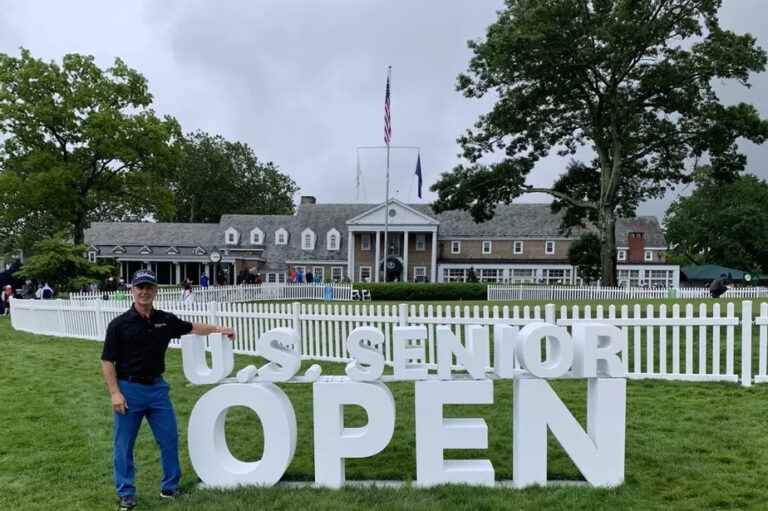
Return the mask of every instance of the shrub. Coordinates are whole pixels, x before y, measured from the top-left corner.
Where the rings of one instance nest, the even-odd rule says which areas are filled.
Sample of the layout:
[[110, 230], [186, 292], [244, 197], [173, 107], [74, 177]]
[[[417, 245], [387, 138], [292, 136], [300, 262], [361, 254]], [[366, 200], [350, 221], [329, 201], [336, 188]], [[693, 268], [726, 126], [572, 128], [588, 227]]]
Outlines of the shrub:
[[370, 291], [372, 300], [391, 301], [411, 300], [416, 301], [429, 301], [442, 300], [446, 301], [461, 300], [485, 300], [487, 296], [486, 284], [476, 283], [373, 283], [369, 284], [361, 283], [354, 283], [354, 289], [366, 289]]

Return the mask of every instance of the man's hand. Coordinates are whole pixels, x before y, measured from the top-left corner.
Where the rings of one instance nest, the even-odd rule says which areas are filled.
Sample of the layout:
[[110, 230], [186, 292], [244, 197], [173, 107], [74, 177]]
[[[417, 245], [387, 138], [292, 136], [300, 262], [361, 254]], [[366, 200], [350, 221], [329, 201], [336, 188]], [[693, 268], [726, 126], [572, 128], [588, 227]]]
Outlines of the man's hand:
[[224, 335], [230, 339], [230, 341], [234, 341], [235, 339], [235, 332], [233, 328], [229, 327], [219, 327], [219, 329], [218, 333], [220, 333]]
[[126, 411], [128, 407], [124, 397], [119, 391], [115, 393], [111, 394], [111, 402], [113, 410], [121, 415], [125, 415]]

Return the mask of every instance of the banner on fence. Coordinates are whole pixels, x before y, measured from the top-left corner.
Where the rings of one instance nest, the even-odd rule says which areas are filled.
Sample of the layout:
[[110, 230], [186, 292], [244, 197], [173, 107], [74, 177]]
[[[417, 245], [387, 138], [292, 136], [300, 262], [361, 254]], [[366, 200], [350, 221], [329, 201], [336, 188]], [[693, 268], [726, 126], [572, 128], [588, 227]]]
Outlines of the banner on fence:
[[[594, 486], [615, 486], [623, 483], [625, 455], [626, 376], [621, 356], [626, 343], [618, 327], [601, 323], [581, 323], [573, 327], [571, 335], [564, 327], [539, 321], [522, 327], [494, 324], [494, 366], [486, 373], [490, 360], [489, 327], [472, 325], [464, 345], [448, 326], [436, 327], [438, 368], [431, 373], [426, 363], [426, 326], [393, 326], [393, 373], [385, 375], [385, 334], [379, 329], [365, 325], [352, 330], [344, 341], [351, 357], [343, 376], [322, 376], [317, 364], [300, 376], [302, 341], [294, 328], [274, 328], [260, 335], [255, 350], [269, 362], [261, 367], [248, 366], [238, 371], [235, 379], [225, 380], [235, 368], [231, 342], [219, 335], [208, 338], [212, 365], [206, 364], [206, 339], [191, 335], [182, 340], [184, 374], [192, 384], [222, 383], [202, 396], [191, 411], [188, 433], [189, 451], [194, 470], [207, 486], [276, 485], [290, 464], [296, 448], [297, 420], [291, 401], [275, 382], [313, 384], [313, 406], [315, 485], [337, 489], [345, 484], [345, 459], [370, 457], [380, 452], [392, 441], [395, 423], [395, 399], [385, 382], [414, 381], [417, 485], [423, 487], [452, 483], [495, 486], [495, 472], [490, 460], [444, 460], [444, 449], [488, 449], [488, 427], [482, 418], [444, 419], [444, 406], [460, 404], [493, 404], [493, 380], [514, 379], [513, 484], [518, 487], [547, 483], [547, 430], [551, 431], [588, 482]], [[258, 415], [264, 431], [264, 451], [260, 461], [247, 462], [236, 459], [227, 446], [224, 421], [229, 407], [246, 406]], [[587, 430], [585, 432], [546, 380], [567, 377], [587, 378]], [[367, 412], [368, 422], [364, 427], [345, 427], [343, 409], [347, 406], [360, 406]]]

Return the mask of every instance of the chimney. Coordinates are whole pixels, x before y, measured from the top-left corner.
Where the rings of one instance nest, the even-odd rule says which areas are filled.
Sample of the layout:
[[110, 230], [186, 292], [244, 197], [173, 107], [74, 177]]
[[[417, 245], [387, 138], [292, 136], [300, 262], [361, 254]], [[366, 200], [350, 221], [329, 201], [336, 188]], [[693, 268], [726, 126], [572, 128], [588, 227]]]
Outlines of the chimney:
[[300, 201], [300, 205], [312, 205], [316, 204], [316, 198], [313, 196], [301, 196]]
[[630, 232], [628, 235], [628, 245], [629, 249], [627, 258], [629, 263], [644, 263], [644, 254], [645, 246], [644, 233], [640, 232]]

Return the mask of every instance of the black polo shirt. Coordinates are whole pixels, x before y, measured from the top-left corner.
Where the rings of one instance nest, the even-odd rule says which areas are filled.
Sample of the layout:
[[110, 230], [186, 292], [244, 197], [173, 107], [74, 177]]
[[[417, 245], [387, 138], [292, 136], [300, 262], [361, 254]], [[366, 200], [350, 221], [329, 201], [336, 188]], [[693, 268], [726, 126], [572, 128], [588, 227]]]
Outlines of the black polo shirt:
[[132, 305], [130, 310], [112, 320], [108, 326], [101, 359], [115, 363], [118, 378], [123, 378], [128, 376], [159, 377], [165, 370], [164, 357], [170, 340], [191, 333], [192, 323], [180, 319], [173, 314], [159, 310], [153, 310], [149, 319], [143, 318]]

